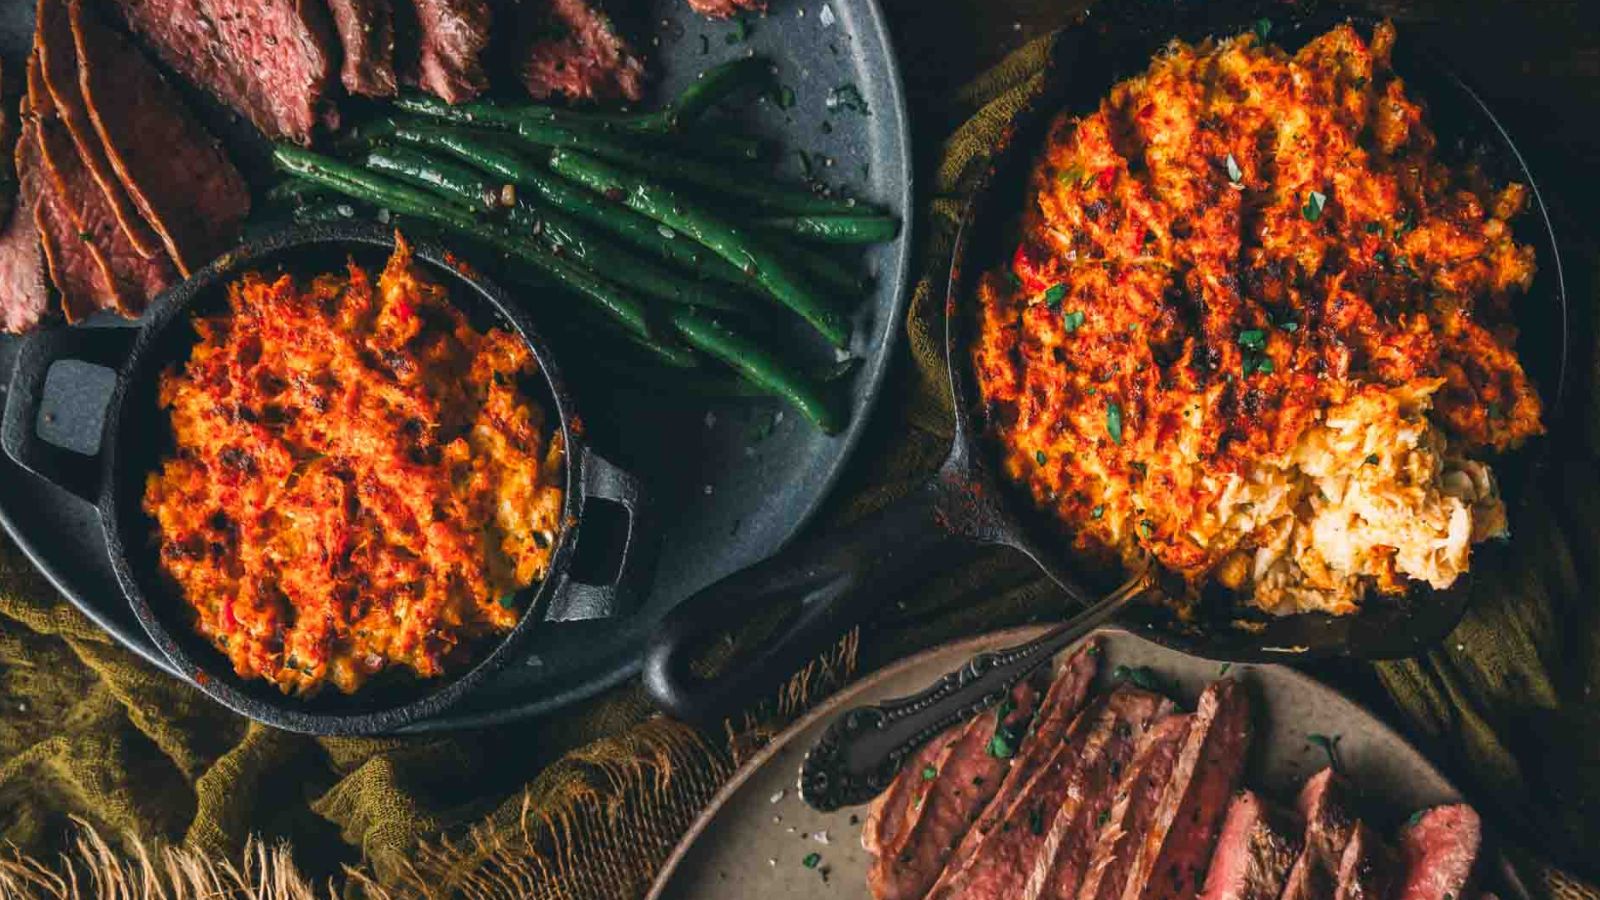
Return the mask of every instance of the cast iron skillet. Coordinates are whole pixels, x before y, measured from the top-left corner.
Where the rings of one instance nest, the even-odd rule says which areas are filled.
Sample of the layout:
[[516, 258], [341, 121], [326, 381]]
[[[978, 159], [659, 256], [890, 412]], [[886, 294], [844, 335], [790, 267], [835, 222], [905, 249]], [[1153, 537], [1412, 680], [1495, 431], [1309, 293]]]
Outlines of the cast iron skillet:
[[[996, 475], [967, 350], [977, 276], [1008, 258], [1032, 165], [1053, 116], [1063, 108], [1091, 112], [1114, 82], [1146, 69], [1153, 54], [1175, 37], [1193, 40], [1242, 32], [1267, 17], [1272, 41], [1292, 50], [1341, 21], [1352, 20], [1369, 31], [1375, 21], [1327, 6], [1265, 2], [1101, 4], [1086, 22], [1063, 33], [1053, 50], [1040, 97], [1014, 119], [967, 208], [955, 247], [946, 304], [946, 347], [955, 415], [953, 447], [940, 472], [907, 496], [872, 515], [729, 577], [685, 601], [667, 616], [647, 653], [643, 678], [653, 700], [673, 716], [708, 722], [764, 696], [889, 598], [917, 582], [927, 563], [953, 542], [1004, 544], [1024, 553], [1058, 584], [1078, 610], [1117, 584], [1116, 578], [1073, 569], [1061, 527], [1035, 511]], [[1357, 615], [1266, 617], [1219, 605], [1195, 622], [1179, 622], [1164, 603], [1134, 601], [1115, 610], [1120, 623], [1165, 646], [1220, 660], [1279, 662], [1335, 656], [1381, 659], [1409, 657], [1442, 639], [1460, 619], [1483, 573], [1507, 565], [1508, 549], [1493, 542], [1474, 548], [1472, 573], [1443, 592], [1420, 586], [1401, 598], [1370, 600]], [[1516, 180], [1530, 186], [1531, 209], [1518, 220], [1519, 240], [1535, 244], [1540, 270], [1530, 295], [1519, 300], [1520, 354], [1546, 402], [1547, 420], [1557, 412], [1566, 361], [1566, 299], [1554, 234], [1536, 185], [1509, 137], [1477, 95], [1427, 51], [1419, 37], [1401, 25], [1395, 63], [1412, 96], [1424, 99], [1443, 154], [1458, 160], [1473, 158], [1498, 182]], [[700, 677], [689, 664], [713, 637], [781, 608], [787, 615], [780, 626], [752, 652], [725, 666], [719, 678]], [[1537, 446], [1494, 461], [1513, 515], [1537, 464]], [[1117, 594], [1157, 591], [1159, 576], [1124, 584]]]
[[[545, 580], [520, 592], [521, 620], [503, 639], [482, 646], [474, 664], [453, 675], [424, 680], [399, 676], [376, 679], [352, 696], [330, 689], [310, 699], [289, 698], [268, 683], [237, 677], [224, 657], [190, 629], [184, 607], [158, 566], [153, 521], [141, 508], [145, 479], [172, 446], [167, 416], [156, 405], [157, 380], [163, 371], [186, 360], [195, 338], [191, 317], [224, 309], [227, 284], [246, 271], [287, 271], [303, 277], [342, 269], [349, 258], [380, 270], [394, 246], [393, 233], [375, 225], [333, 224], [289, 229], [236, 249], [159, 298], [138, 326], [54, 328], [31, 336], [18, 352], [0, 442], [18, 464], [95, 505], [102, 523], [114, 572], [145, 631], [184, 676], [229, 709], [279, 728], [317, 734], [363, 734], [385, 732], [437, 712], [466, 695], [515, 656], [519, 643], [543, 621], [593, 618], [605, 615], [623, 589], [621, 573], [600, 584], [585, 583], [573, 572], [586, 499], [610, 500], [626, 508], [628, 522], [617, 573], [630, 572], [627, 556], [638, 553], [641, 498], [635, 479], [593, 453], [555, 360], [529, 320], [504, 291], [480, 277], [447, 263], [444, 247], [424, 242], [413, 245], [416, 257], [477, 327], [504, 326], [518, 334], [532, 351], [543, 377], [527, 387], [559, 428], [566, 443], [564, 521]], [[97, 456], [85, 456], [43, 441], [36, 432], [46, 375], [57, 360], [80, 360], [116, 370], [116, 385], [106, 412]]]

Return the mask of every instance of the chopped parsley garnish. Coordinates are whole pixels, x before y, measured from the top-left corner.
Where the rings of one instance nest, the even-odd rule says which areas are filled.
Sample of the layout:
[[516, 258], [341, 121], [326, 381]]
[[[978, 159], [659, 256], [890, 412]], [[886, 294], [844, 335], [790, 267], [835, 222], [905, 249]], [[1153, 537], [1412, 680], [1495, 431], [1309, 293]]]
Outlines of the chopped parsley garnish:
[[1166, 689], [1160, 678], [1153, 670], [1146, 666], [1131, 667], [1124, 665], [1118, 665], [1113, 669], [1112, 676], [1113, 681], [1118, 683], [1131, 682], [1139, 687], [1160, 693]]
[[1381, 461], [1377, 453], [1367, 455], [1364, 461], [1364, 465], [1377, 465]]
[[1305, 219], [1310, 222], [1316, 222], [1320, 219], [1326, 204], [1327, 198], [1325, 194], [1316, 191], [1312, 191], [1308, 194], [1306, 202], [1301, 211]]
[[509, 609], [516, 608], [516, 593], [509, 593], [498, 598], [499, 605], [504, 608]]
[[1036, 463], [1041, 466], [1045, 464], [1047, 460], [1046, 454], [1042, 451], [1035, 451], [1035, 457]]
[[1240, 332], [1237, 339], [1239, 345], [1247, 349], [1259, 351], [1265, 349], [1266, 343], [1265, 331], [1258, 329], [1248, 329]]
[[1235, 185], [1241, 185], [1243, 181], [1243, 173], [1234, 156], [1230, 153], [1226, 158], [1226, 170], [1231, 183]]
[[786, 85], [779, 87], [776, 93], [775, 98], [776, 105], [781, 109], [788, 109], [794, 106], [796, 99], [795, 93], [793, 89]]
[[1382, 225], [1375, 221], [1367, 222], [1364, 228], [1367, 234], [1379, 234], [1382, 230]]
[[1106, 825], [1105, 824], [1109, 821], [1111, 814], [1109, 810], [1102, 810], [1097, 817], [1097, 827]]
[[1317, 733], [1311, 733], [1306, 736], [1309, 742], [1321, 748], [1328, 757], [1330, 767], [1336, 772], [1343, 772], [1337, 753], [1338, 744], [1342, 739], [1342, 735], [1336, 735], [1330, 736]]
[[1045, 830], [1044, 821], [1044, 813], [1043, 808], [1039, 806], [1035, 806], [1030, 810], [1029, 817], [1029, 828], [1034, 835], [1043, 835]]
[[1406, 823], [1408, 827], [1414, 827], [1420, 822], [1425, 812], [1423, 809], [1419, 809], [1412, 814], [1408, 819]]
[[1394, 227], [1392, 234], [1393, 239], [1397, 240], [1415, 227], [1411, 211], [1406, 210]]
[[1224, 662], [1219, 669], [1219, 676], [1226, 676], [1231, 669], [1232, 663], [1230, 662]]
[[1388, 255], [1385, 251], [1379, 250], [1374, 252], [1373, 256], [1375, 261], [1380, 264], [1386, 264], [1388, 260]]
[[1063, 184], [1068, 185], [1078, 185], [1083, 183], [1086, 178], [1086, 174], [1081, 165], [1075, 164], [1061, 171], [1058, 175], [1058, 181]]
[[1059, 283], [1051, 287], [1045, 292], [1044, 299], [1047, 306], [1052, 309], [1058, 308], [1067, 293], [1068, 287], [1063, 283]]
[[924, 767], [921, 774], [923, 780], [928, 781], [934, 780], [937, 776], [938, 772], [936, 768], [930, 765]]
[[1066, 313], [1063, 317], [1063, 324], [1064, 328], [1067, 333], [1073, 333], [1081, 327], [1085, 320], [1085, 313], [1080, 310], [1075, 310]]
[[1143, 537], [1148, 538], [1152, 536], [1154, 532], [1154, 523], [1148, 519], [1142, 519], [1139, 524], [1139, 531]]
[[1270, 18], [1263, 17], [1256, 20], [1254, 24], [1253, 29], [1260, 40], [1264, 41], [1268, 39], [1273, 27]]
[[844, 109], [864, 115], [871, 115], [867, 103], [856, 86], [850, 83], [846, 83], [830, 90], [826, 100], [826, 106], [829, 110]]
[[1107, 432], [1116, 444], [1121, 445], [1123, 441], [1123, 424], [1122, 411], [1119, 405], [1114, 401], [1107, 404], [1106, 419]]
[[1298, 330], [1299, 323], [1292, 321], [1285, 321], [1279, 327], [1284, 331], [1292, 333]]
[[1004, 759], [1012, 757], [1015, 752], [1015, 747], [1009, 734], [1003, 729], [997, 729], [990, 741], [987, 750], [988, 755], [995, 758]]
[[1102, 505], [1096, 505], [1091, 512], [1091, 518], [1097, 520], [1103, 518], [1105, 507]]
[[744, 18], [740, 17], [733, 20], [733, 30], [725, 36], [725, 42], [730, 45], [736, 44], [745, 41], [749, 34], [749, 26]]
[[817, 852], [811, 852], [802, 859], [802, 865], [808, 869], [815, 869], [819, 864], [821, 860], [821, 854]]

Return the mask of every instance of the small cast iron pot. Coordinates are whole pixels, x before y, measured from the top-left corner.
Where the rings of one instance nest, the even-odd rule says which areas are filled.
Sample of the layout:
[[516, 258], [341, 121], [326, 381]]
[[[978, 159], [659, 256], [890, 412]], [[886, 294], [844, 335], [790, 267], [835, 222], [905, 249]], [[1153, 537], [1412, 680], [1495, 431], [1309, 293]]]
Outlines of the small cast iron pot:
[[[1444, 591], [1418, 585], [1401, 598], [1374, 598], [1357, 613], [1340, 617], [1311, 613], [1279, 617], [1250, 614], [1232, 604], [1207, 604], [1197, 621], [1182, 620], [1162, 601], [1090, 604], [1122, 583], [1124, 573], [1093, 573], [1074, 565], [1068, 535], [1000, 476], [970, 360], [975, 287], [979, 275], [1008, 260], [1033, 165], [1054, 116], [1064, 108], [1089, 113], [1115, 82], [1145, 70], [1154, 54], [1176, 37], [1193, 42], [1212, 35], [1233, 35], [1270, 20], [1272, 41], [1292, 49], [1344, 20], [1370, 31], [1376, 21], [1332, 4], [1272, 0], [1098, 4], [1091, 17], [1058, 37], [1034, 101], [1016, 115], [991, 157], [962, 219], [953, 255], [945, 307], [945, 350], [955, 417], [952, 449], [938, 474], [886, 508], [725, 579], [688, 599], [667, 615], [647, 652], [643, 680], [657, 705], [682, 718], [711, 722], [766, 695], [876, 609], [923, 578], [930, 564], [958, 543], [1007, 545], [1031, 559], [1068, 597], [1063, 614], [1086, 610], [1081, 628], [1114, 611], [1118, 622], [1157, 643], [1215, 660], [1290, 662], [1337, 655], [1379, 660], [1412, 656], [1441, 640], [1460, 621], [1482, 573], [1508, 565], [1509, 549], [1492, 542], [1474, 548], [1471, 572]], [[1527, 184], [1533, 207], [1517, 223], [1519, 240], [1535, 245], [1540, 267], [1532, 295], [1518, 300], [1519, 354], [1546, 402], [1547, 420], [1558, 415], [1567, 356], [1566, 294], [1553, 227], [1522, 156], [1489, 108], [1413, 34], [1402, 28], [1395, 63], [1411, 94], [1425, 100], [1445, 153], [1481, 164], [1490, 178]], [[716, 636], [779, 610], [788, 613], [763, 641], [710, 678], [697, 674], [691, 663]], [[1515, 523], [1517, 504], [1526, 503], [1541, 449], [1535, 444], [1494, 462]], [[1160, 572], [1118, 587], [1120, 598], [1160, 592]]]
[[[516, 656], [520, 643], [544, 621], [600, 618], [610, 614], [638, 568], [628, 558], [639, 555], [641, 494], [634, 478], [597, 455], [586, 443], [582, 423], [553, 355], [528, 319], [504, 290], [449, 261], [442, 245], [414, 243], [415, 256], [477, 328], [500, 326], [517, 334], [531, 350], [541, 374], [534, 399], [552, 417], [566, 444], [563, 525], [555, 543], [547, 577], [517, 595], [523, 614], [508, 635], [482, 646], [472, 665], [433, 680], [383, 675], [349, 696], [330, 688], [308, 699], [287, 696], [266, 682], [238, 677], [224, 656], [191, 629], [187, 608], [158, 564], [155, 522], [141, 508], [146, 479], [172, 447], [168, 415], [156, 406], [159, 375], [186, 360], [195, 339], [191, 318], [225, 309], [227, 285], [246, 271], [287, 272], [303, 277], [340, 270], [351, 259], [378, 271], [394, 247], [392, 232], [373, 225], [328, 224], [289, 229], [233, 250], [159, 298], [140, 323], [129, 326], [55, 328], [32, 335], [21, 348], [13, 372], [0, 442], [18, 464], [94, 505], [101, 520], [113, 569], [143, 628], [183, 675], [218, 702], [249, 717], [283, 729], [316, 734], [365, 734], [386, 732], [440, 711], [461, 699]], [[116, 383], [104, 416], [98, 453], [89, 457], [45, 441], [36, 433], [47, 374], [57, 360], [78, 360], [116, 370]], [[587, 500], [612, 501], [627, 510], [627, 528], [615, 530], [621, 560], [606, 583], [586, 583], [573, 571]]]

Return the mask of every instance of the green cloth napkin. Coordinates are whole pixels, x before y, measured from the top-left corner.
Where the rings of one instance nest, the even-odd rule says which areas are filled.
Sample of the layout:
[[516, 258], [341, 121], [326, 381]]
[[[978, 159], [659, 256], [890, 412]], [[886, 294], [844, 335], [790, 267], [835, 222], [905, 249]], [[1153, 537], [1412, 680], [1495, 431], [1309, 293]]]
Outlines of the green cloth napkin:
[[[638, 897], [680, 834], [735, 766], [794, 714], [850, 676], [943, 640], [1061, 613], [1064, 599], [1032, 566], [1007, 551], [973, 549], [930, 568], [927, 582], [793, 681], [780, 697], [719, 733], [703, 734], [653, 716], [634, 685], [532, 722], [441, 738], [311, 739], [245, 723], [125, 652], [56, 595], [7, 542], [0, 547], [0, 837], [48, 866], [80, 821], [113, 843], [109, 852], [135, 868], [147, 848], [171, 844], [176, 859], [236, 859], [252, 834], [288, 842], [299, 871], [317, 880], [348, 866], [401, 894], [530, 897]], [[1600, 675], [1600, 613], [1587, 586], [1600, 563], [1600, 474], [1590, 430], [1558, 433], [1539, 499], [1516, 517], [1518, 560], [1511, 571], [1483, 574], [1471, 613], [1445, 644], [1418, 660], [1341, 670], [1340, 676], [1377, 693], [1395, 719], [1457, 778], [1509, 839], [1572, 871], [1595, 877], [1600, 837], [1599, 709], [1590, 694]], [[1024, 45], [943, 103], [956, 127], [943, 145], [920, 218], [929, 277], [917, 285], [907, 326], [910, 364], [898, 368], [859, 458], [824, 521], [831, 524], [880, 505], [934, 470], [948, 447], [949, 409], [936, 337], [942, 270], [963, 194], [1002, 127], [1036, 87], [1049, 38]], [[1551, 896], [1595, 898], [1600, 895], [1558, 870], [1528, 862], [1525, 875]], [[1600, 423], [1586, 395], [1573, 420]], [[22, 868], [0, 864], [0, 893]]]

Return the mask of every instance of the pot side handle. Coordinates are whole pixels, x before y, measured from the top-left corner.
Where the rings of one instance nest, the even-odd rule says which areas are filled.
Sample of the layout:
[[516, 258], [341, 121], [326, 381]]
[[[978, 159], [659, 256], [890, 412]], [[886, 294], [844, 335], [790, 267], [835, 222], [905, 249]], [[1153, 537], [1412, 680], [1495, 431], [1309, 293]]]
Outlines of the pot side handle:
[[[605, 584], [591, 584], [569, 576], [553, 598], [544, 618], [550, 622], [567, 622], [614, 618], [625, 613], [624, 606], [636, 581], [649, 568], [641, 521], [647, 506], [647, 497], [639, 481], [631, 474], [585, 447], [582, 464], [585, 504], [598, 500], [616, 503], [626, 513], [626, 523], [617, 538], [621, 541], [615, 572]], [[580, 529], [578, 538], [580, 546], [586, 538]], [[598, 539], [599, 532], [591, 532], [590, 540]]]
[[[658, 707], [674, 717], [700, 725], [712, 725], [762, 699], [775, 696], [781, 683], [821, 654], [852, 627], [866, 620], [880, 605], [917, 580], [930, 557], [953, 541], [969, 539], [960, 519], [947, 516], [951, 488], [937, 477], [883, 508], [725, 578], [676, 605], [660, 622], [648, 646], [642, 667], [645, 692]], [[691, 666], [715, 641], [782, 612], [783, 619], [753, 650], [720, 666], [721, 674], [707, 678]]]
[[26, 338], [18, 353], [10, 381], [0, 439], [7, 455], [23, 468], [93, 504], [100, 494], [102, 477], [100, 461], [111, 435], [102, 434], [99, 453], [90, 456], [52, 444], [39, 436], [37, 428], [47, 376], [55, 361], [76, 360], [119, 371], [140, 331], [133, 327], [68, 327], [40, 331]]

